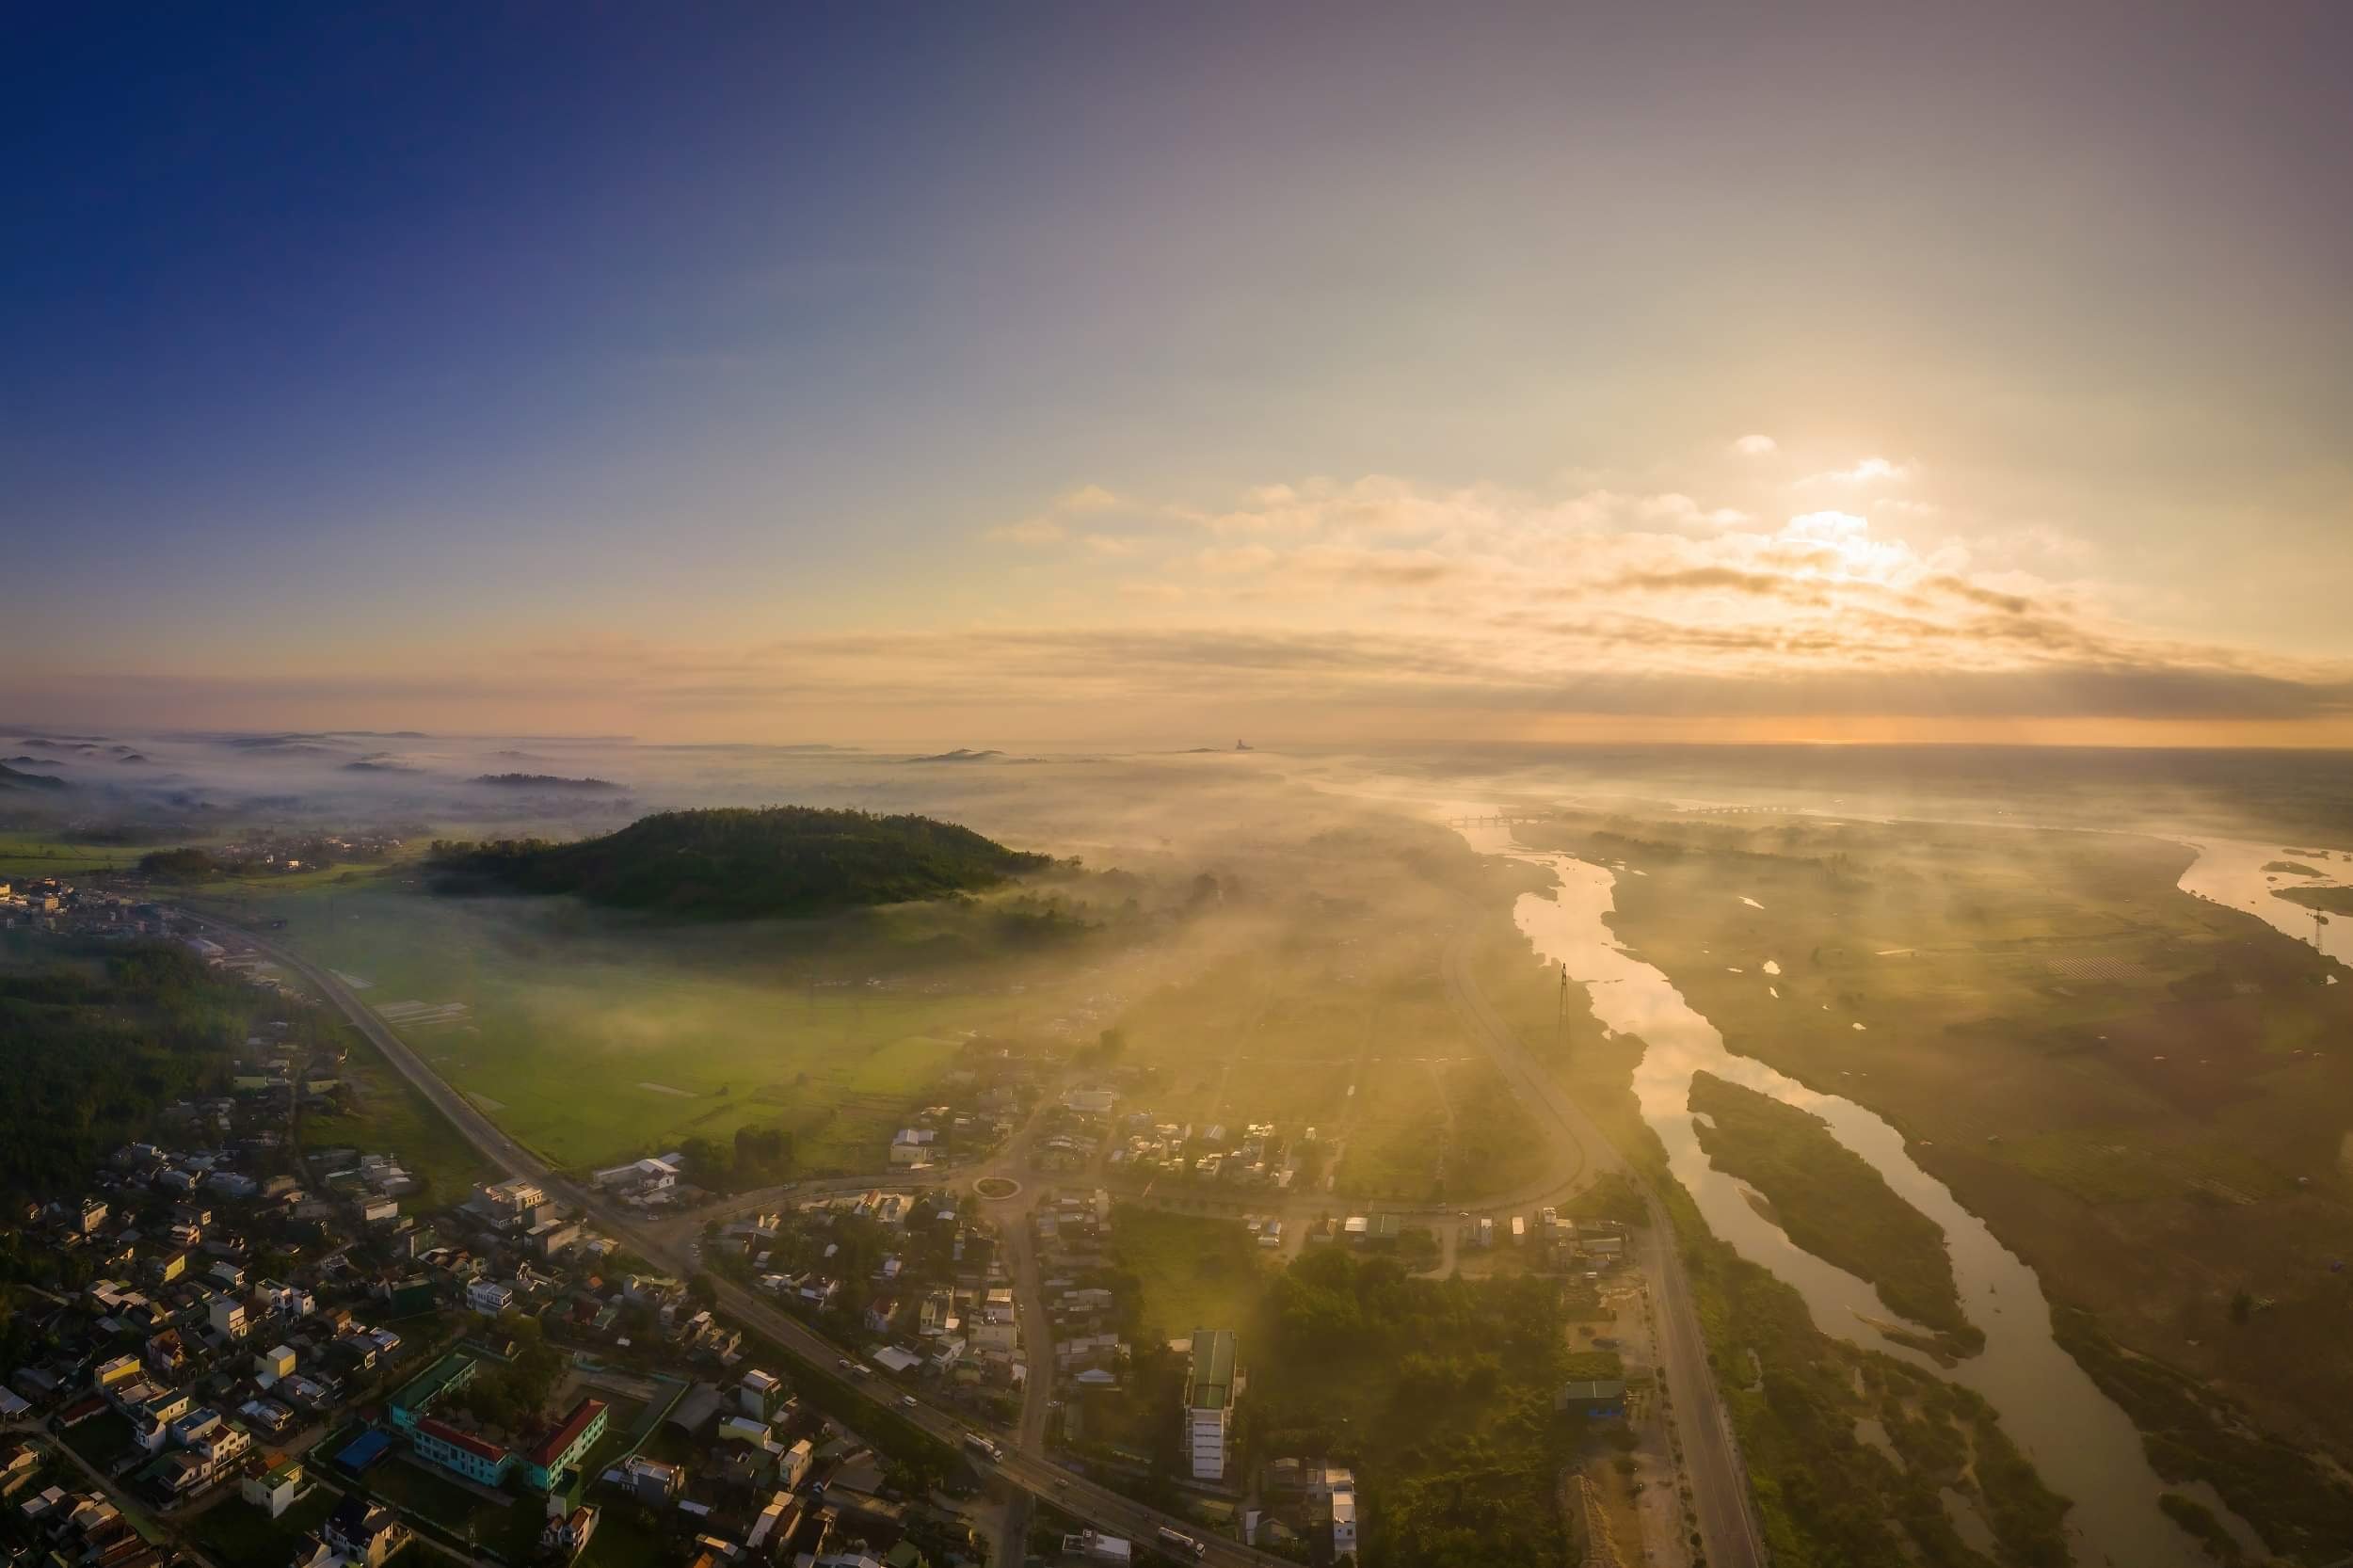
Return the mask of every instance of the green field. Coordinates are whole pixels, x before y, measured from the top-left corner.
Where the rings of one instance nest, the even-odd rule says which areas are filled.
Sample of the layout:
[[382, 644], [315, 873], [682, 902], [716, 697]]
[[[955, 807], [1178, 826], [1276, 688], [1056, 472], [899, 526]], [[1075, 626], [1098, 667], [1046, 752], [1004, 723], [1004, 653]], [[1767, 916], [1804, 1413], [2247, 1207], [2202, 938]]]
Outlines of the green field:
[[499, 1176], [466, 1139], [353, 1028], [345, 1028], [339, 1038], [349, 1053], [340, 1074], [344, 1081], [341, 1114], [305, 1113], [298, 1129], [301, 1142], [308, 1150], [338, 1147], [397, 1154], [406, 1168], [425, 1185], [407, 1201], [409, 1211], [461, 1201], [474, 1183]]
[[1340, 1184], [1351, 1194], [1419, 1198], [1509, 1187], [1534, 1174], [1538, 1142], [1447, 1004], [1438, 956], [1465, 912], [1452, 883], [1477, 863], [1449, 834], [1387, 824], [1410, 844], [1316, 834], [1252, 846], [1249, 899], [1200, 903], [1174, 919], [1063, 948], [1000, 939], [988, 900], [915, 904], [835, 921], [672, 922], [589, 909], [568, 898], [434, 896], [415, 861], [192, 890], [190, 903], [259, 928], [365, 988], [359, 992], [441, 1075], [551, 1162], [577, 1169], [759, 1126], [790, 1129], [802, 1172], [877, 1169], [890, 1133], [979, 1036], [1060, 1050], [1091, 1044], [1113, 1027], [1126, 1103], [1200, 1127], [1272, 1121], [1289, 1139], [1312, 1126], [1350, 1147]]
[[743, 1126], [783, 1126], [794, 1131], [804, 1169], [861, 1169], [880, 1164], [891, 1129], [961, 1048], [966, 1033], [1017, 1027], [1047, 1004], [1032, 993], [870, 986], [867, 968], [840, 955], [796, 968], [782, 938], [763, 959], [753, 934], [649, 928], [631, 934], [558, 901], [448, 899], [424, 894], [400, 872], [238, 899], [232, 911], [248, 920], [285, 920], [270, 936], [366, 988], [359, 992], [438, 1072], [555, 1164], [581, 1167], [674, 1145], [690, 1133], [723, 1141]]
[[1237, 1221], [1181, 1215], [1123, 1204], [1113, 1210], [1113, 1248], [1120, 1267], [1138, 1279], [1144, 1306], [1144, 1331], [1147, 1338], [1185, 1337], [1196, 1327], [1241, 1328], [1254, 1323], [1270, 1268], [1248, 1230]]
[[114, 870], [135, 865], [147, 849], [143, 847], [77, 844], [46, 836], [0, 832], [0, 878], [18, 876], [72, 876], [103, 870]]

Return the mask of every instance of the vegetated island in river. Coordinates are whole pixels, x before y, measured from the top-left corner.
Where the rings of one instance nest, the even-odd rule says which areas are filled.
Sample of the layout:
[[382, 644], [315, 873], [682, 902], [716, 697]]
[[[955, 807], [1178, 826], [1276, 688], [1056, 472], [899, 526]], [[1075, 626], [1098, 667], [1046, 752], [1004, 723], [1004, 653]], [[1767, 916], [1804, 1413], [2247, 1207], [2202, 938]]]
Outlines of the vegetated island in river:
[[734, 920], [812, 915], [979, 891], [1053, 865], [1051, 856], [1012, 850], [961, 825], [923, 817], [795, 807], [684, 810], [650, 815], [609, 835], [565, 843], [533, 840], [479, 843], [435, 841], [430, 858], [437, 890], [572, 894], [601, 904], [696, 919]]
[[1881, 1302], [1894, 1312], [1934, 1332], [1933, 1341], [1882, 1329], [1890, 1337], [1952, 1357], [1975, 1354], [1983, 1348], [1983, 1335], [1962, 1313], [1942, 1227], [1898, 1196], [1865, 1160], [1839, 1144], [1820, 1117], [1702, 1070], [1692, 1080], [1689, 1107], [1707, 1118], [1695, 1124], [1701, 1145], [1718, 1168], [1755, 1188], [1772, 1207], [1774, 1219], [1795, 1245], [1872, 1284]]
[[627, 789], [625, 785], [596, 777], [578, 777], [525, 773], [505, 773], [476, 776], [470, 782], [478, 785], [515, 789], [567, 791], [588, 792], [620, 792]]
[[2353, 887], [2340, 886], [2296, 886], [2271, 889], [2275, 897], [2333, 915], [2353, 915]]

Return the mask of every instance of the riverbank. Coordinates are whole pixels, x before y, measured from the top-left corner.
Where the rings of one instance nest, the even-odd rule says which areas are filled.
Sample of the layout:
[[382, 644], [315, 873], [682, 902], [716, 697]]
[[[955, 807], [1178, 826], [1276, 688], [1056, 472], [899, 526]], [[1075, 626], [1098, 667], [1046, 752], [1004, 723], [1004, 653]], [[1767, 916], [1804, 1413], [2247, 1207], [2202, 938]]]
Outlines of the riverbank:
[[[1883, 1341], [1866, 1320], [1885, 1313], [1868, 1284], [1801, 1249], [1747, 1204], [1737, 1182], [1716, 1170], [1698, 1143], [1689, 1107], [1691, 1075], [1701, 1069], [1822, 1115], [1843, 1145], [1870, 1161], [1898, 1195], [1946, 1230], [1966, 1317], [1988, 1334], [1988, 1353], [1966, 1362], [1948, 1380], [1977, 1393], [1998, 1416], [1998, 1432], [2038, 1468], [2049, 1488], [2075, 1499], [2069, 1522], [2081, 1539], [2080, 1560], [2190, 1568], [2207, 1560], [2158, 1509], [2162, 1483], [2148, 1464], [2133, 1425], [2049, 1336], [2047, 1309], [2034, 1275], [1911, 1159], [1894, 1127], [1849, 1101], [1810, 1090], [1760, 1062], [1727, 1051], [1723, 1038], [1659, 970], [1621, 948], [1611, 927], [1613, 874], [1609, 865], [1527, 851], [1497, 831], [1476, 846], [1545, 863], [1561, 882], [1552, 895], [1521, 898], [1517, 920], [1540, 955], [1561, 964], [1581, 984], [1602, 1041], [1640, 1040], [1630, 1076], [1633, 1097], [1674, 1182], [1689, 1195], [1697, 1220], [1685, 1239], [1688, 1256], [1705, 1256], [1701, 1228], [1794, 1294], [1820, 1340], [1887, 1358], [1933, 1377], [1930, 1358]], [[1769, 1515], [1826, 1539], [1849, 1526], [1844, 1513], [1795, 1479], [1800, 1468], [1821, 1462], [1804, 1438], [1815, 1421], [1785, 1428], [1788, 1413], [1770, 1400], [1771, 1377], [1753, 1395], [1730, 1396]], [[1768, 1308], [1777, 1296], [1728, 1264], [1715, 1286], [1726, 1304], [1709, 1332], [1720, 1354], [1750, 1349], [1782, 1315]], [[1709, 956], [1720, 969], [1738, 968], [1761, 992], [1780, 984], [1761, 968], [1769, 952], [1743, 948], [1744, 963]], [[1707, 897], [1763, 916], [1766, 898], [1716, 886]], [[1628, 869], [1627, 884], [1646, 889], [1659, 877], [1634, 877], [1623, 849], [1609, 857]], [[1941, 1549], [1915, 1535], [1913, 1545], [1925, 1553]]]

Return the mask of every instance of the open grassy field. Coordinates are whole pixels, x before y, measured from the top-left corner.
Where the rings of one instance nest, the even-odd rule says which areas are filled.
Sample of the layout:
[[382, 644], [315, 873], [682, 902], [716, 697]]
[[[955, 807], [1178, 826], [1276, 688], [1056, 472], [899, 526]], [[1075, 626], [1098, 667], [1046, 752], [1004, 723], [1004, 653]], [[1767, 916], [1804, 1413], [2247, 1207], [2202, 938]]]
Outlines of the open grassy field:
[[1907, 1134], [1918, 1159], [2037, 1272], [2056, 1304], [2082, 1308], [2125, 1350], [2233, 1390], [2260, 1428], [2353, 1463], [2341, 1412], [2353, 1393], [2353, 1364], [2341, 1353], [2353, 1274], [2331, 1266], [2353, 1252], [2353, 985], [2330, 984], [2328, 960], [2244, 914], [2183, 894], [2175, 884], [2193, 852], [2175, 843], [2121, 835], [1783, 819], [1752, 825], [1665, 817], [1574, 822], [1529, 836], [1647, 873], [1618, 878], [1613, 929], [1721, 1031], [1730, 1048], [1872, 1107]]
[[344, 1084], [343, 1114], [305, 1113], [298, 1133], [306, 1151], [338, 1147], [397, 1154], [407, 1170], [425, 1183], [424, 1191], [409, 1200], [410, 1209], [460, 1201], [472, 1185], [499, 1175], [408, 1080], [390, 1066], [356, 1028], [343, 1027], [337, 1038], [348, 1053], [340, 1073]]
[[1162, 1339], [1188, 1336], [1194, 1327], [1243, 1329], [1256, 1326], [1258, 1304], [1272, 1269], [1247, 1229], [1238, 1221], [1183, 1215], [1122, 1204], [1113, 1212], [1114, 1245], [1119, 1266], [1140, 1281], [1145, 1335]]
[[392, 875], [239, 901], [248, 918], [287, 921], [274, 936], [365, 988], [360, 994], [442, 1074], [518, 1136], [561, 1164], [583, 1166], [670, 1145], [693, 1132], [723, 1141], [741, 1126], [784, 1126], [794, 1131], [805, 1168], [860, 1168], [880, 1164], [891, 1128], [959, 1049], [967, 1032], [1018, 1028], [1035, 1019], [1045, 1001], [1024, 991], [871, 986], [864, 972], [843, 964], [821, 973], [796, 972], [782, 958], [736, 957], [701, 932], [651, 929], [632, 937], [600, 922], [565, 923], [574, 912], [543, 902], [432, 898]]
[[41, 835], [0, 832], [0, 878], [18, 876], [72, 876], [100, 870], [112, 870], [135, 865], [146, 850], [140, 847], [78, 844]]

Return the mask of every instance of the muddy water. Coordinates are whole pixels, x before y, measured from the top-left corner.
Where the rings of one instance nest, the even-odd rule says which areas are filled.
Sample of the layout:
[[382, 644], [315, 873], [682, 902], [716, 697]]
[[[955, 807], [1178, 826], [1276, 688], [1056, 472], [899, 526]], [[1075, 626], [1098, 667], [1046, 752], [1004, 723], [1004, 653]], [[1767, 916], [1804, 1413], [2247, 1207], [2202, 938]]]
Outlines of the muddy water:
[[[2005, 1428], [2051, 1486], [2074, 1500], [2069, 1518], [2078, 1562], [2125, 1568], [2210, 1568], [2210, 1560], [2162, 1515], [2155, 1501], [2164, 1486], [2146, 1462], [2137, 1431], [2052, 1337], [2049, 1308], [2035, 1274], [1913, 1160], [1893, 1127], [1850, 1100], [1814, 1092], [1763, 1064], [1728, 1051], [1715, 1028], [1687, 1003], [1664, 974], [1625, 952], [1605, 922], [1612, 908], [1613, 872], [1572, 856], [1522, 850], [1502, 825], [1465, 827], [1473, 847], [1548, 867], [1560, 882], [1554, 893], [1523, 895], [1514, 917], [1540, 952], [1586, 987], [1596, 1017], [1611, 1031], [1640, 1036], [1646, 1048], [1634, 1082], [1643, 1116], [1666, 1146], [1672, 1169], [1718, 1237], [1801, 1292], [1824, 1331], [1916, 1363], [1976, 1390], [1998, 1411]], [[1801, 1250], [1743, 1199], [1738, 1184], [1713, 1168], [1697, 1143], [1688, 1099], [1692, 1074], [1703, 1069], [1821, 1116], [1841, 1144], [1870, 1162], [1897, 1192], [1945, 1229], [1963, 1310], [1986, 1336], [1985, 1352], [1948, 1370], [1882, 1338], [1870, 1324], [1892, 1317], [1867, 1284]]]

